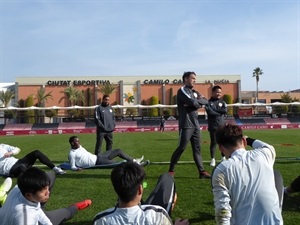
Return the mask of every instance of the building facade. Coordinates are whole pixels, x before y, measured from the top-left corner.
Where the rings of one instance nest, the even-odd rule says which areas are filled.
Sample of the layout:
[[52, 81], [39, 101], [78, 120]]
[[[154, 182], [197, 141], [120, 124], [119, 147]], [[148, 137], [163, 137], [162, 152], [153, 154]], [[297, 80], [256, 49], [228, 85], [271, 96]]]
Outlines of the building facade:
[[[31, 96], [32, 104], [36, 106], [51, 107], [55, 106], [60, 107], [65, 107], [77, 105], [82, 106], [94, 106], [100, 103], [103, 94], [98, 90], [107, 84], [113, 84], [115, 89], [110, 95], [111, 104], [124, 106], [129, 108], [136, 105], [151, 105], [151, 101], [152, 97], [156, 97], [158, 101], [157, 104], [175, 106], [177, 91], [183, 84], [182, 79], [182, 75], [174, 75], [170, 76], [164, 75], [160, 76], [107, 76], [63, 77], [24, 77], [16, 78], [16, 82], [9, 85], [10, 89], [14, 89], [15, 93], [15, 97], [10, 104], [14, 106], [25, 107], [24, 103]], [[197, 82], [194, 88], [207, 98], [210, 98], [213, 86], [217, 85], [221, 86], [224, 94], [231, 96], [233, 103], [240, 103], [251, 104], [255, 103], [256, 91], [241, 91], [241, 75], [197, 75]], [[300, 90], [288, 92], [280, 92], [260, 91], [258, 94], [258, 102], [266, 104], [281, 101], [281, 96], [287, 94], [294, 99], [300, 99]], [[71, 103], [66, 94], [66, 89], [71, 87], [82, 92], [85, 101], [75, 101]], [[37, 94], [40, 89], [45, 89], [45, 94], [51, 93], [52, 98], [49, 98], [40, 105], [38, 102]], [[117, 111], [120, 115], [145, 115], [139, 110], [132, 111], [126, 109], [122, 110]], [[56, 117], [73, 117], [67, 109], [56, 110]], [[80, 113], [85, 116], [91, 117], [93, 113], [92, 109]], [[206, 114], [203, 108], [199, 110], [199, 114]], [[263, 107], [262, 113], [268, 113], [268, 109]], [[18, 113], [19, 117], [26, 117], [27, 114]], [[169, 112], [174, 115], [176, 111]], [[159, 113], [163, 113], [163, 108]], [[234, 113], [232, 109], [230, 114]], [[40, 116], [35, 113], [35, 116]]]
[[[67, 87], [72, 86], [81, 91], [85, 92], [86, 100], [83, 106], [95, 105], [99, 103], [99, 99], [102, 98], [102, 93], [99, 92], [99, 87], [106, 83], [114, 84], [117, 88], [110, 96], [111, 103], [120, 105], [129, 106], [145, 103], [146, 104], [150, 104], [151, 97], [155, 96], [159, 99], [159, 104], [168, 105], [174, 104], [173, 97], [177, 94], [177, 90], [182, 86], [182, 75], [174, 76], [167, 76], [110, 76], [88, 77], [24, 77], [16, 79], [16, 100], [18, 101], [27, 99], [29, 95], [34, 96], [40, 88], [45, 88], [45, 92], [47, 93], [51, 92], [53, 99], [48, 99], [45, 103], [45, 107], [52, 106], [69, 106], [68, 100], [64, 98], [65, 94], [64, 92]], [[223, 93], [231, 96], [234, 102], [240, 101], [241, 86], [240, 75], [213, 75], [208, 76], [204, 75], [197, 75], [197, 82], [194, 88], [204, 96], [208, 98], [211, 96], [211, 90], [214, 85], [219, 85], [223, 88]], [[37, 99], [35, 99], [33, 103], [37, 104]]]
[[[300, 99], [300, 89], [296, 90], [295, 90], [287, 92], [279, 91], [280, 92], [274, 91], [259, 91], [258, 96], [258, 102], [267, 104], [281, 101], [282, 96], [287, 94], [293, 99]], [[256, 93], [255, 91], [242, 91], [241, 94], [241, 103], [250, 104], [255, 103]]]

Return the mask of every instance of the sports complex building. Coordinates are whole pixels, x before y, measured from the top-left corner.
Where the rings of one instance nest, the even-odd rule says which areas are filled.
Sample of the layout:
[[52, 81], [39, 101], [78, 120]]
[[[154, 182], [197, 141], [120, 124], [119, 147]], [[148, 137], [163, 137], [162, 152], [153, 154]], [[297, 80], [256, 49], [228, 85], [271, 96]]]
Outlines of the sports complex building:
[[[51, 92], [54, 99], [48, 99], [44, 106], [69, 106], [67, 99], [60, 101], [64, 95], [64, 91], [67, 87], [72, 86], [86, 93], [84, 106], [99, 104], [99, 100], [103, 95], [98, 91], [100, 86], [107, 83], [116, 85], [116, 89], [110, 96], [111, 103], [119, 105], [128, 106], [142, 104], [150, 104], [150, 98], [154, 96], [158, 97], [159, 104], [168, 105], [173, 105], [177, 91], [182, 85], [182, 75], [162, 75], [158, 76], [150, 75], [148, 76], [111, 76], [57, 77], [21, 77], [17, 78], [12, 88], [15, 92], [15, 102], [19, 102], [21, 99], [25, 100], [31, 95], [36, 95], [38, 89], [45, 88], [46, 93]], [[230, 95], [232, 99], [232, 103], [240, 102], [250, 104], [255, 102], [256, 96], [256, 91], [241, 91], [241, 75], [197, 75], [197, 80], [195, 89], [208, 99], [211, 95], [211, 90], [214, 85], [222, 86], [223, 94]], [[259, 91], [258, 96], [258, 102], [263, 103], [272, 103], [280, 100], [284, 92]], [[288, 92], [292, 98], [300, 98], [300, 89]]]
[[[154, 96], [158, 97], [159, 104], [168, 105], [173, 105], [174, 101], [173, 97], [177, 94], [177, 90], [182, 86], [182, 75], [176, 76], [114, 76], [80, 77], [31, 77], [17, 78], [15, 83], [16, 97], [18, 100], [25, 99], [30, 95], [34, 95], [41, 87], [45, 88], [46, 92], [52, 92], [53, 100], [49, 99], [45, 104], [45, 106], [69, 106], [67, 101], [58, 102], [64, 95], [64, 91], [68, 86], [72, 86], [84, 92], [89, 92], [89, 97], [86, 96], [86, 105], [95, 105], [99, 103], [98, 99], [102, 97], [102, 95], [98, 90], [100, 86], [107, 83], [114, 84], [116, 87], [115, 91], [110, 95], [110, 102], [114, 104], [128, 106], [142, 104], [143, 101], [146, 104], [150, 104], [150, 99]], [[241, 99], [241, 84], [240, 75], [220, 75], [210, 76], [198, 75], [195, 89], [200, 92], [203, 96], [209, 97], [211, 94], [211, 89], [213, 85], [218, 85], [222, 86], [223, 92], [230, 95], [234, 101]]]
[[[147, 76], [100, 76], [68, 77], [17, 77], [15, 83], [11, 83], [5, 87], [15, 92], [15, 97], [10, 106], [18, 105], [19, 109], [26, 106], [24, 104], [30, 95], [33, 100], [33, 106], [38, 106], [37, 93], [42, 87], [47, 94], [51, 92], [52, 98], [48, 98], [41, 106], [45, 108], [50, 107], [55, 108], [58, 113], [55, 118], [50, 119], [43, 116], [43, 120], [37, 120], [27, 129], [31, 130], [36, 126], [47, 123], [47, 127], [54, 126], [52, 132], [63, 132], [64, 128], [59, 129], [59, 126], [66, 126], [67, 122], [77, 122], [75, 127], [82, 127], [78, 130], [87, 129], [92, 129], [91, 132], [95, 132], [95, 126], [92, 121], [93, 108], [100, 103], [103, 94], [98, 90], [106, 84], [113, 84], [115, 89], [110, 95], [110, 101], [112, 106], [121, 109], [115, 114], [121, 118], [122, 122], [117, 125], [117, 131], [121, 131], [133, 129], [147, 131], [147, 129], [156, 129], [156, 124], [158, 127], [158, 118], [149, 118], [143, 113], [139, 106], [151, 106], [151, 97], [156, 97], [159, 104], [163, 106], [159, 111], [159, 115], [168, 116], [162, 111], [168, 108], [173, 108], [170, 114], [174, 120], [167, 121], [166, 126], [166, 130], [172, 130], [177, 129], [176, 112], [176, 97], [177, 91], [183, 84], [182, 79], [182, 75], [166, 75], [156, 76], [151, 75]], [[232, 103], [237, 103], [252, 104], [256, 102], [256, 91], [241, 91], [241, 75], [198, 75], [195, 89], [208, 99], [211, 95], [212, 86], [218, 85], [222, 87], [222, 93], [231, 96]], [[250, 117], [255, 117], [260, 120], [255, 122], [266, 124], [265, 119], [257, 117], [272, 117], [266, 106], [261, 107], [244, 107], [242, 114], [245, 117], [249, 117], [245, 124], [250, 124]], [[284, 92], [259, 91], [258, 96], [258, 102], [264, 104], [279, 102]], [[71, 87], [75, 88], [83, 93], [84, 97], [84, 101], [75, 101], [72, 105], [66, 95], [65, 90]], [[68, 113], [71, 105], [80, 107], [84, 107], [83, 114], [83, 118], [73, 120]], [[12, 125], [0, 121], [3, 125], [3, 129], [9, 130], [9, 126], [15, 126], [12, 124], [28, 124], [28, 121], [22, 119], [19, 112], [18, 116], [8, 122]], [[200, 109], [199, 114], [204, 130], [207, 122], [204, 109]], [[287, 92], [293, 98], [300, 99], [300, 90]], [[137, 107], [137, 110], [133, 113], [127, 113], [127, 109]], [[232, 110], [229, 115], [228, 120], [234, 120]], [[72, 123], [68, 123], [67, 127], [72, 127]], [[3, 111], [0, 111], [3, 114], [1, 120], [4, 122]], [[46, 129], [44, 124], [40, 129]], [[283, 124], [291, 123], [286, 120]]]

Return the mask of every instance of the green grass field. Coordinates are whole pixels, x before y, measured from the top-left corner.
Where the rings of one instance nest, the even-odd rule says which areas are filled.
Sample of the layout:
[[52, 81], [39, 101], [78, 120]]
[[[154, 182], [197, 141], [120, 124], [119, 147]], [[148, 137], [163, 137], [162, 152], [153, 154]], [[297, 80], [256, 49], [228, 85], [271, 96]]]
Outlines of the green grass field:
[[[88, 209], [81, 211], [71, 220], [65, 223], [75, 225], [91, 225], [93, 217], [98, 212], [114, 206], [117, 198], [110, 182], [110, 169], [95, 169], [93, 170], [84, 170], [80, 172], [67, 171], [67, 174], [58, 176], [50, 199], [47, 205], [47, 209], [49, 210], [67, 206], [77, 201], [89, 198], [93, 201], [93, 205]], [[180, 161], [185, 161], [176, 166], [175, 180], [178, 194], [178, 200], [172, 215], [173, 219], [180, 217], [189, 219], [190, 224], [208, 225], [215, 224], [214, 217], [213, 194], [212, 196], [210, 180], [199, 180], [196, 165], [192, 162], [192, 155], [190, 145], [181, 157]], [[168, 171], [168, 163], [178, 141], [178, 132], [151, 132], [147, 133], [114, 133], [114, 148], [120, 148], [133, 157], [139, 157], [143, 155], [153, 163], [146, 167], [147, 179], [148, 186], [145, 190], [146, 197], [154, 187], [158, 177], [160, 174]], [[244, 134], [254, 138], [260, 139], [275, 146], [277, 153], [277, 159], [274, 167], [281, 172], [284, 180], [284, 184], [287, 185], [296, 177], [300, 174], [300, 152], [299, 129], [288, 129], [286, 130], [254, 130], [244, 131]], [[22, 151], [17, 157], [19, 158], [33, 150], [38, 149], [45, 153], [56, 165], [67, 160], [69, 148], [68, 138], [72, 135], [40, 135], [38, 136], [8, 136], [2, 137], [0, 142], [20, 147]], [[299, 193], [284, 199], [283, 213], [284, 223], [288, 225], [299, 224], [299, 220], [300, 208], [299, 210], [300, 197]], [[202, 131], [202, 153], [205, 167], [207, 171], [211, 172], [213, 168], [209, 166], [209, 137], [207, 131]], [[94, 152], [95, 138], [95, 134], [78, 134], [82, 145], [91, 152]], [[220, 160], [220, 153], [217, 151], [216, 157]], [[48, 170], [44, 165], [43, 169]]]

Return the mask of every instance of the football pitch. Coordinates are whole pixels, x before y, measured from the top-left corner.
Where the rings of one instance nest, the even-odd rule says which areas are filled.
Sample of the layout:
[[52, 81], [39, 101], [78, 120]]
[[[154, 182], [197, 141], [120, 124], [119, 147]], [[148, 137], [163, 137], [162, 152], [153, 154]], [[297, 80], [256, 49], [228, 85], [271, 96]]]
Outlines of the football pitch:
[[[73, 203], [88, 198], [93, 201], [92, 206], [84, 210], [77, 213], [74, 218], [65, 223], [71, 225], [91, 225], [94, 217], [97, 213], [115, 205], [117, 198], [110, 181], [110, 175], [111, 169], [88, 169], [79, 172], [69, 171], [63, 175], [58, 175], [56, 181], [51, 197], [46, 206], [46, 210], [50, 210], [68, 206]], [[210, 180], [199, 180], [196, 167], [193, 161], [191, 149], [189, 145], [180, 159], [180, 163], [175, 167], [175, 178], [176, 188], [178, 195], [178, 200], [172, 215], [173, 220], [179, 217], [189, 219], [190, 224], [201, 225], [210, 225], [215, 224], [213, 198]], [[178, 143], [178, 132], [147, 132], [143, 133], [114, 133], [114, 148], [119, 148], [136, 159], [143, 154], [145, 159], [149, 159], [151, 162], [149, 166], [145, 167], [147, 187], [144, 191], [144, 198], [148, 196], [155, 185], [160, 174], [168, 171], [168, 165], [170, 158]], [[276, 149], [277, 157], [274, 168], [282, 174], [285, 186], [289, 184], [295, 178], [300, 175], [300, 133], [299, 129], [280, 129], [276, 130], [244, 130], [244, 134], [250, 137], [261, 140], [273, 145]], [[26, 136], [1, 136], [1, 142], [7, 144], [20, 147], [22, 152], [15, 157], [19, 158], [33, 150], [39, 149], [44, 153], [57, 165], [68, 160], [68, 152], [70, 148], [68, 140], [71, 135], [48, 135]], [[283, 207], [283, 213], [284, 224], [290, 225], [299, 224], [300, 206], [300, 194], [298, 193], [290, 197], [284, 198]], [[209, 166], [210, 157], [209, 154], [209, 136], [208, 131], [202, 131], [202, 153], [205, 169], [211, 173], [213, 168]], [[95, 134], [76, 134], [79, 138], [82, 146], [93, 153], [96, 139]], [[219, 150], [217, 150], [216, 157], [218, 161], [221, 157]], [[47, 167], [41, 166], [47, 172]], [[15, 177], [12, 182], [16, 183]], [[4, 178], [0, 178], [1, 183]], [[104, 142], [102, 148], [106, 145]], [[40, 165], [38, 161], [36, 165]]]

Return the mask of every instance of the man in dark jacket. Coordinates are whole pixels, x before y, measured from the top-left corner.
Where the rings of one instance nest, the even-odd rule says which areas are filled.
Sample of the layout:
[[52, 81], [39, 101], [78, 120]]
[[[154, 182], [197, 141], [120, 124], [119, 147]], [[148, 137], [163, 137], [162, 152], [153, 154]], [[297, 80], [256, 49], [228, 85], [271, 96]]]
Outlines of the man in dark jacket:
[[[226, 103], [222, 100], [222, 90], [220, 86], [214, 86], [212, 89], [212, 95], [208, 102], [210, 103], [205, 107], [208, 117], [208, 130], [210, 134], [210, 151], [211, 161], [210, 166], [215, 166], [216, 164], [215, 158], [216, 144], [217, 146], [215, 134], [218, 127], [224, 125], [225, 123], [224, 119], [225, 115], [227, 112], [227, 107]], [[222, 160], [226, 159], [225, 158], [224, 154], [222, 152]]]
[[106, 142], [106, 151], [110, 150], [112, 149], [113, 139], [113, 133], [115, 126], [115, 119], [114, 112], [112, 108], [109, 103], [109, 97], [108, 95], [104, 95], [102, 99], [101, 105], [95, 108], [94, 118], [97, 128], [95, 152], [95, 155], [97, 155], [101, 152], [101, 148], [103, 140], [104, 138]]
[[199, 174], [199, 178], [212, 178], [204, 169], [201, 152], [201, 148], [200, 141], [201, 143], [200, 132], [200, 128], [198, 118], [198, 109], [205, 105], [209, 102], [201, 95], [197, 91], [193, 90], [194, 85], [196, 81], [196, 74], [193, 72], [184, 72], [182, 79], [185, 85], [178, 90], [177, 95], [177, 103], [179, 118], [179, 144], [178, 146], [172, 155], [170, 162], [169, 171], [170, 175], [174, 175], [174, 168], [180, 157], [186, 148], [188, 143], [191, 142], [193, 154], [193, 158], [196, 164]]

